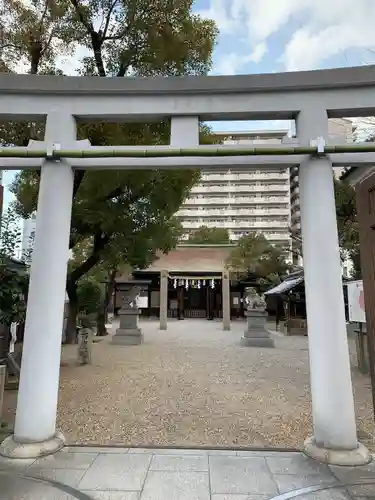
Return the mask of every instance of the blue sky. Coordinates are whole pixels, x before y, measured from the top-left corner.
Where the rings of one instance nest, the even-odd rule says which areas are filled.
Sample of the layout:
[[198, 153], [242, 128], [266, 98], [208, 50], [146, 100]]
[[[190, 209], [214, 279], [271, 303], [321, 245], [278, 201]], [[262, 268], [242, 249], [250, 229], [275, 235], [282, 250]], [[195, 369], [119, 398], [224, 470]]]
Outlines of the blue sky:
[[215, 56], [215, 73], [220, 74], [251, 73], [314, 69], [363, 64], [375, 62], [375, 53], [371, 51], [375, 46], [375, 2], [371, 0], [313, 0], [197, 0], [194, 9], [203, 16], [215, 19], [221, 32]]
[[[292, 71], [371, 64], [375, 64], [375, 0], [296, 0], [196, 0], [193, 11], [205, 17], [215, 20], [220, 31], [218, 42], [214, 55], [214, 65], [212, 74], [223, 74], [266, 73], [284, 71]], [[215, 124], [215, 129], [228, 130], [270, 128], [287, 128], [287, 123], [228, 122]], [[74, 74], [80, 58], [85, 54], [85, 50], [78, 48], [75, 58], [61, 59], [59, 66], [68, 74]], [[5, 172], [3, 182], [6, 187], [15, 175], [11, 172]], [[6, 190], [5, 197], [5, 205], [10, 201], [10, 195]]]

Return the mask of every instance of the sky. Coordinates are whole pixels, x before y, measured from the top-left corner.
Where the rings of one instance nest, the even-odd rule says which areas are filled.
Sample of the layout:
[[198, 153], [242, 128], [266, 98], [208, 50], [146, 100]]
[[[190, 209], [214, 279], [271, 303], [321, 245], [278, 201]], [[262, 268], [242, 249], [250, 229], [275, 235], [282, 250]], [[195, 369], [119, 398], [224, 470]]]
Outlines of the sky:
[[[215, 20], [220, 31], [218, 42], [215, 48], [212, 75], [226, 75], [280, 72], [375, 64], [375, 0], [209, 0], [196, 0], [193, 10], [204, 17]], [[80, 60], [86, 53], [85, 49], [78, 48], [74, 59], [60, 59], [57, 65], [67, 74], [74, 74]], [[266, 123], [216, 123], [216, 129], [224, 130], [253, 129], [266, 128]], [[289, 125], [284, 122], [267, 123], [268, 128], [283, 128]], [[14, 175], [12, 172], [5, 172], [3, 178], [4, 186], [10, 183]], [[10, 195], [6, 189], [5, 204], [9, 203]]]

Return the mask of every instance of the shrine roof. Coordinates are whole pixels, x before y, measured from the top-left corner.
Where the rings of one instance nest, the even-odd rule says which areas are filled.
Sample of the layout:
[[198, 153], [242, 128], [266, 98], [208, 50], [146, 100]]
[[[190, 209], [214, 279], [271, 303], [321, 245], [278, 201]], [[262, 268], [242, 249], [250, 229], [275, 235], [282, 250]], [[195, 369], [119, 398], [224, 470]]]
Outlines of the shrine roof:
[[167, 270], [170, 272], [182, 272], [186, 273], [193, 272], [217, 272], [222, 273], [225, 267], [225, 263], [235, 245], [231, 244], [223, 245], [180, 245], [175, 249], [166, 254], [160, 254], [157, 260], [144, 271], [151, 272], [159, 272], [162, 270]]

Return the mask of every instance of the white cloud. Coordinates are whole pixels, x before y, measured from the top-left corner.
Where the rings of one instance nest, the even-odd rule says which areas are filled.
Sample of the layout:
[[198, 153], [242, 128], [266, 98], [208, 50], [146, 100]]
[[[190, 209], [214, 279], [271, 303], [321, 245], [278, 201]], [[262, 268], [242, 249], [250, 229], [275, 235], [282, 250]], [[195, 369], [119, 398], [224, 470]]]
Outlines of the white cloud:
[[283, 40], [289, 22], [298, 27], [294, 33], [290, 33], [280, 59], [287, 70], [297, 70], [318, 68], [327, 58], [343, 54], [350, 49], [360, 49], [365, 53], [367, 49], [375, 48], [375, 0], [339, 0], [273, 0], [211, 0], [210, 8], [201, 14], [215, 19], [223, 35], [233, 35], [246, 38], [251, 50], [259, 44], [269, 41], [270, 37], [279, 33], [283, 29]]
[[249, 56], [244, 56], [234, 52], [221, 56], [219, 62], [215, 66], [214, 73], [222, 75], [233, 75], [239, 72], [244, 65], [250, 62], [253, 62], [257, 64], [262, 60], [267, 51], [267, 46], [263, 41], [257, 45]]
[[249, 58], [248, 57], [249, 62], [259, 63], [263, 58], [267, 52], [267, 46], [265, 42], [262, 42], [255, 46], [255, 47]]

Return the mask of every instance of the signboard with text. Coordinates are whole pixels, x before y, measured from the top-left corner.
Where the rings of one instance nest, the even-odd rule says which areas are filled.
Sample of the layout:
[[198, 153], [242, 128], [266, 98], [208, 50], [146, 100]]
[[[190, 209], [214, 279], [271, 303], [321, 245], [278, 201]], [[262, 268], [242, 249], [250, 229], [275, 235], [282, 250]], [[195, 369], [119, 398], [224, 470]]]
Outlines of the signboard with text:
[[349, 322], [366, 323], [365, 307], [363, 285], [363, 281], [355, 281], [347, 283], [348, 298], [349, 318]]

